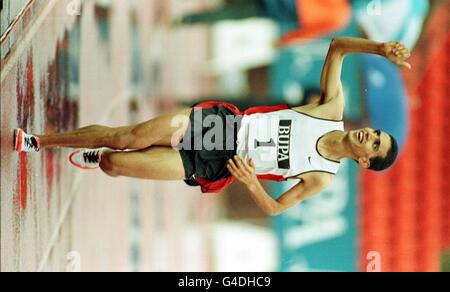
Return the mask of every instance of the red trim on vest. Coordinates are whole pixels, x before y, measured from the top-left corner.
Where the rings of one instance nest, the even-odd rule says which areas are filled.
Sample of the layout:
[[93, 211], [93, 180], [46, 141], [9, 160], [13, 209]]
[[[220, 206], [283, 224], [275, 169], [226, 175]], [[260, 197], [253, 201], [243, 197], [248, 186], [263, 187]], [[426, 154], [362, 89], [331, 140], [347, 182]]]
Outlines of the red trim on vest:
[[211, 182], [208, 180], [199, 178], [196, 180], [201, 186], [202, 193], [218, 193], [226, 189], [229, 185], [233, 183], [235, 179], [234, 177], [228, 177], [215, 182]]
[[284, 110], [290, 109], [290, 106], [287, 104], [282, 104], [274, 106], [267, 106], [253, 107], [248, 109], [243, 112], [242, 112], [234, 105], [226, 102], [216, 101], [205, 101], [207, 102], [202, 102], [194, 106], [194, 108], [206, 109], [210, 109], [216, 106], [222, 106], [230, 110], [237, 115], [248, 115], [268, 113]]
[[287, 104], [282, 104], [280, 105], [274, 106], [270, 106], [254, 107], [244, 111], [244, 115], [249, 115], [258, 114], [269, 113], [284, 110], [290, 109], [290, 106]]
[[[199, 178], [195, 180], [201, 185], [202, 194], [203, 193], [218, 193], [223, 191], [230, 185], [234, 182], [235, 178], [233, 177], [229, 177], [215, 182], [212, 182], [208, 180]], [[267, 175], [259, 175], [257, 176], [259, 180], [267, 180], [279, 182], [285, 182], [287, 179], [282, 176], [281, 176], [269, 174]]]
[[198, 104], [193, 107], [195, 108], [206, 109], [210, 109], [216, 106], [222, 106], [230, 110], [235, 114], [238, 115], [242, 115], [242, 112], [234, 105], [226, 102], [214, 101], [207, 101]]
[[270, 174], [266, 174], [268, 175], [259, 175], [257, 176], [259, 180], [267, 180], [281, 182], [287, 181], [285, 180], [287, 179], [282, 176]]

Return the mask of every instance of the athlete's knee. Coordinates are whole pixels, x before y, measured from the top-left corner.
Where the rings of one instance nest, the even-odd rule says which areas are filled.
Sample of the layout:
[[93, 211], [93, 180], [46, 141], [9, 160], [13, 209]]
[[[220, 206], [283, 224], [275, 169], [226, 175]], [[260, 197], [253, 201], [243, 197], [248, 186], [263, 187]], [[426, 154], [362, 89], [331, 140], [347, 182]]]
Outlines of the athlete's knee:
[[119, 150], [123, 150], [132, 149], [136, 139], [135, 135], [129, 130], [121, 130], [116, 132], [113, 136], [113, 140], [112, 145], [113, 143], [113, 148]]
[[[148, 138], [144, 134], [140, 133], [138, 127], [133, 127], [135, 128], [129, 127], [131, 128], [125, 128], [117, 132], [115, 138], [116, 149], [122, 150], [133, 149], [144, 149], [151, 146], [151, 143]], [[152, 131], [149, 132], [152, 133]]]
[[112, 177], [116, 177], [120, 176], [119, 169], [115, 164], [114, 161], [114, 153], [105, 153], [102, 157], [100, 164], [100, 168], [101, 168], [103, 172]]

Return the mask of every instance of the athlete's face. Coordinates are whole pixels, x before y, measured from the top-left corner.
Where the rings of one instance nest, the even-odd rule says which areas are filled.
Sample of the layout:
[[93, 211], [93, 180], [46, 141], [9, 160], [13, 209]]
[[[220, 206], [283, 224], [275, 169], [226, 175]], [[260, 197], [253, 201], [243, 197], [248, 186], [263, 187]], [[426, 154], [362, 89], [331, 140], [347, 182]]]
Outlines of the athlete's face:
[[357, 159], [361, 166], [366, 168], [370, 167], [370, 159], [378, 157], [385, 157], [392, 146], [392, 143], [390, 137], [387, 133], [369, 128], [365, 128], [357, 130], [351, 131], [350, 130], [349, 135], [350, 146]]

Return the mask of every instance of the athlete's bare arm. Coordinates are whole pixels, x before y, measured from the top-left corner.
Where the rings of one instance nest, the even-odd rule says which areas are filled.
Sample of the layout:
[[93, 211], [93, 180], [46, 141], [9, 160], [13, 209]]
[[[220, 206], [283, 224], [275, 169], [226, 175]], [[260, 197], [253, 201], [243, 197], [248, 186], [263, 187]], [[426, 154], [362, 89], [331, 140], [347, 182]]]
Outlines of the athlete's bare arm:
[[358, 38], [336, 38], [331, 42], [329, 50], [322, 73], [321, 81], [322, 101], [320, 105], [316, 107], [302, 108], [296, 108], [300, 111], [306, 111], [310, 114], [317, 117], [335, 120], [342, 120], [345, 107], [345, 99], [341, 80], [342, 68], [343, 62], [346, 56], [357, 53], [374, 54], [383, 56], [398, 65], [410, 69], [411, 65], [405, 61], [410, 57], [410, 52], [404, 45], [399, 42], [380, 43], [370, 40]]
[[281, 196], [276, 200], [270, 197], [260, 183], [256, 175], [255, 166], [251, 160], [247, 163], [243, 161], [240, 157], [235, 157], [234, 161], [230, 160], [228, 164], [228, 168], [231, 174], [239, 181], [245, 185], [249, 191], [252, 198], [258, 206], [269, 216], [276, 216], [299, 203], [316, 195], [323, 191], [332, 182], [332, 175], [316, 174], [315, 173], [307, 174], [301, 177], [302, 181]]

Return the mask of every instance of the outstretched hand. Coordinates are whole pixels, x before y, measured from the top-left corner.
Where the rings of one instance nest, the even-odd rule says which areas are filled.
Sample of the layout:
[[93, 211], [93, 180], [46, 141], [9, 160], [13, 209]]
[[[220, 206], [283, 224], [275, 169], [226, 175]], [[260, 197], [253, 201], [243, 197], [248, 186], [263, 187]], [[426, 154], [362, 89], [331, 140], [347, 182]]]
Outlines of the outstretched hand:
[[228, 161], [227, 167], [231, 174], [238, 180], [242, 183], [248, 186], [253, 184], [258, 181], [256, 174], [256, 168], [252, 159], [250, 159], [247, 164], [241, 157], [235, 155], [234, 159], [235, 160], [231, 159]]
[[411, 64], [406, 61], [411, 57], [411, 54], [408, 48], [400, 42], [396, 41], [398, 42], [393, 42], [385, 43], [383, 46], [384, 53], [386, 58], [388, 59], [399, 66], [410, 69], [412, 68]]

